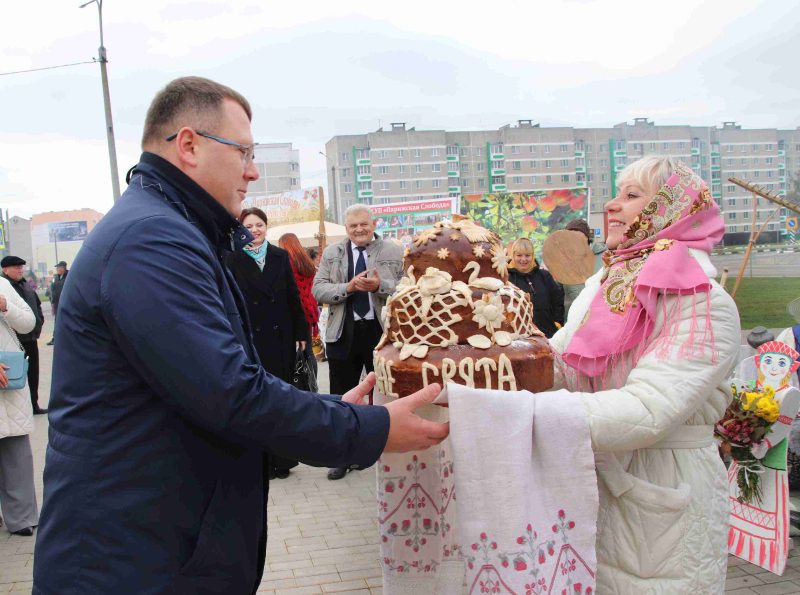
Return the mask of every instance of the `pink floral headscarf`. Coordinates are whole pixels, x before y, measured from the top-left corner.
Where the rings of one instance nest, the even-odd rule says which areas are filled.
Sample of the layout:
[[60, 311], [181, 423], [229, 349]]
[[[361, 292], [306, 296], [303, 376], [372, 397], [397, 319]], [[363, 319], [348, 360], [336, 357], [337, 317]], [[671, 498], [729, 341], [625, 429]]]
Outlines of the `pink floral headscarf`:
[[[641, 355], [644, 343], [651, 335], [655, 323], [657, 299], [660, 294], [692, 295], [709, 292], [711, 286], [709, 278], [689, 252], [690, 248], [709, 252], [723, 237], [724, 224], [719, 207], [713, 199], [705, 182], [683, 163], [679, 164], [664, 185], [644, 208], [625, 233], [626, 238], [616, 250], [604, 254], [605, 267], [600, 288], [587, 314], [562, 356], [566, 363], [580, 373], [591, 378], [605, 376], [615, 361], [628, 352]], [[664, 331], [670, 325], [665, 320]]]

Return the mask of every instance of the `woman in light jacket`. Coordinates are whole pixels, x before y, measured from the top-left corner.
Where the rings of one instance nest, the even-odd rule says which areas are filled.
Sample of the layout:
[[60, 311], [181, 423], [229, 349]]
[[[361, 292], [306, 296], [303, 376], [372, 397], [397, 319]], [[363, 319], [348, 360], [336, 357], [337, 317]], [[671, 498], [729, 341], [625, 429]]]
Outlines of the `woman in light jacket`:
[[[30, 398], [29, 388], [26, 384], [23, 388], [14, 390], [0, 390], [0, 504], [7, 529], [14, 535], [31, 536], [38, 523], [38, 510], [34, 488], [33, 461], [29, 435], [33, 428], [33, 411]], [[0, 351], [22, 351], [14, 332], [22, 334], [33, 331], [36, 322], [35, 316], [30, 308], [15, 291], [7, 279], [0, 278]], [[6, 387], [8, 383], [5, 367], [0, 365], [0, 388]]]
[[646, 157], [628, 166], [618, 177], [618, 195], [606, 204], [608, 227], [605, 267], [587, 280], [585, 289], [573, 303], [565, 326], [551, 340], [562, 361], [557, 367], [556, 386], [583, 393], [596, 459], [600, 497], [597, 542], [597, 593], [654, 594], [723, 593], [726, 575], [728, 502], [726, 472], [713, 439], [713, 426], [722, 416], [731, 396], [725, 381], [736, 362], [740, 337], [739, 315], [732, 299], [715, 281], [709, 253], [725, 232], [722, 216], [705, 183], [687, 167], [669, 157]]

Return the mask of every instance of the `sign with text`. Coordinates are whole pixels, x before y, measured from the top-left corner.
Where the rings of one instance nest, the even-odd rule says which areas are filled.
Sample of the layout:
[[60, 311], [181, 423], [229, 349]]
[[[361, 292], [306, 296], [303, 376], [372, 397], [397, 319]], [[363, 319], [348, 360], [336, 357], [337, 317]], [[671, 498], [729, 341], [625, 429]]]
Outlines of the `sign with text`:
[[310, 187], [276, 194], [254, 195], [248, 196], [243, 203], [243, 208], [249, 208], [256, 207], [264, 211], [267, 216], [269, 225], [273, 226], [310, 221], [320, 221], [320, 200], [322, 193], [322, 187]]
[[47, 224], [49, 242], [58, 242], [77, 241], [84, 240], [88, 234], [88, 230], [87, 221], [74, 221], [70, 222], [56, 222]]
[[442, 219], [451, 218], [453, 213], [458, 210], [458, 201], [454, 198], [438, 199], [381, 204], [369, 206], [376, 221], [376, 231], [384, 238], [394, 238], [406, 245], [410, 243], [414, 235], [423, 229], [428, 228]]

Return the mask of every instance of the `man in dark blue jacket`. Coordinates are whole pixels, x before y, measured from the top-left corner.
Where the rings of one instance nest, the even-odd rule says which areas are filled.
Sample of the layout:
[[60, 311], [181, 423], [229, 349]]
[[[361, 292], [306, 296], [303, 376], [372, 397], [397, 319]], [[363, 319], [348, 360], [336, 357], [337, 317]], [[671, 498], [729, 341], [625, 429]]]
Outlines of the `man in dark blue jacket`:
[[74, 262], [59, 305], [50, 409], [49, 441], [44, 474], [44, 502], [36, 544], [33, 592], [50, 594], [135, 593], [253, 593], [265, 566], [267, 479], [263, 472], [264, 452], [323, 466], [370, 466], [382, 451], [404, 451], [431, 446], [446, 437], [447, 426], [421, 420], [412, 410], [435, 397], [438, 387], [380, 408], [358, 404], [374, 385], [374, 375], [340, 400], [299, 391], [264, 372], [252, 345], [244, 302], [222, 260], [227, 251], [245, 246], [252, 238], [236, 220], [249, 183], [259, 177], [254, 165], [249, 103], [235, 91], [206, 79], [190, 77], [174, 81], [157, 95], [148, 111], [142, 145], [145, 152], [129, 178], [129, 189], [90, 234]]

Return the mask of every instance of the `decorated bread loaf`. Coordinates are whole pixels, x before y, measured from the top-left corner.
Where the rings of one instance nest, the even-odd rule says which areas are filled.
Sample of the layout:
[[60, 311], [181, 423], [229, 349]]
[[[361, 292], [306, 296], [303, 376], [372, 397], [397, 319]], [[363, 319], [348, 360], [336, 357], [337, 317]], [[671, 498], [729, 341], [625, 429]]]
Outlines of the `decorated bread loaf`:
[[508, 282], [507, 255], [499, 237], [470, 219], [455, 216], [455, 220], [442, 222], [417, 234], [404, 256], [404, 276], [383, 311], [384, 333], [375, 350], [374, 362], [379, 391], [390, 397], [404, 397], [434, 382], [443, 385], [450, 382], [477, 388], [541, 391], [550, 388], [553, 382], [553, 357], [547, 340], [534, 323], [533, 306], [527, 294]]

